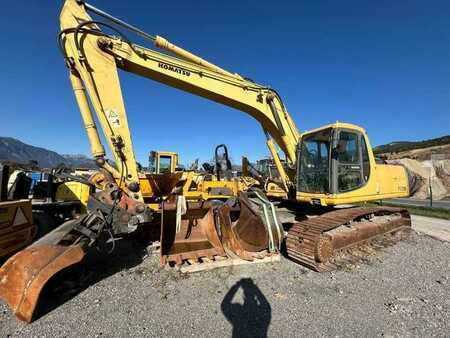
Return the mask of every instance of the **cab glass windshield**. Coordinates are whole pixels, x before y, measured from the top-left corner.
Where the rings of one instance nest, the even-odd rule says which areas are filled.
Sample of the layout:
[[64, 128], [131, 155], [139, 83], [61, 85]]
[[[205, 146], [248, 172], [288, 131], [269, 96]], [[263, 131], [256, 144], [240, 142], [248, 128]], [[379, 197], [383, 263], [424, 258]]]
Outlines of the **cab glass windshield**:
[[331, 129], [326, 129], [303, 137], [299, 151], [299, 166], [298, 171], [299, 175], [298, 180], [298, 191], [314, 193], [324, 193], [329, 192], [330, 188], [329, 176], [330, 168], [330, 155]]

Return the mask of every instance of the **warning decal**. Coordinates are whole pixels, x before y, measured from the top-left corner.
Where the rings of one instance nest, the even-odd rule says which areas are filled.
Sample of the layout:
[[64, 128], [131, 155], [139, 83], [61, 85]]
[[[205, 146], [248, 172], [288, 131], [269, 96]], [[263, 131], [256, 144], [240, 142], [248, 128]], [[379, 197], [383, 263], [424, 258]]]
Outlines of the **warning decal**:
[[112, 127], [116, 128], [120, 127], [121, 123], [120, 122], [119, 115], [115, 109], [108, 109], [110, 110], [106, 110], [106, 115], [109, 122]]
[[16, 210], [16, 214], [15, 214], [12, 226], [17, 226], [29, 223], [28, 220], [22, 210], [19, 206]]

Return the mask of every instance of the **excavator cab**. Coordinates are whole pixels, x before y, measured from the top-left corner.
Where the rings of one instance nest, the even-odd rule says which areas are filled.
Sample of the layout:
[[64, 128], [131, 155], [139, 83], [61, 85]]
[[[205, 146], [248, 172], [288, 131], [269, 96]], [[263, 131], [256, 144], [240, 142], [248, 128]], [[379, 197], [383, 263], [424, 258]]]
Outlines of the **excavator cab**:
[[407, 173], [402, 167], [384, 164], [377, 164], [366, 133], [363, 128], [350, 124], [338, 122], [303, 134], [297, 148], [297, 199], [303, 201], [324, 206], [360, 202], [370, 200], [379, 200], [384, 198], [403, 197], [408, 196], [408, 186]]

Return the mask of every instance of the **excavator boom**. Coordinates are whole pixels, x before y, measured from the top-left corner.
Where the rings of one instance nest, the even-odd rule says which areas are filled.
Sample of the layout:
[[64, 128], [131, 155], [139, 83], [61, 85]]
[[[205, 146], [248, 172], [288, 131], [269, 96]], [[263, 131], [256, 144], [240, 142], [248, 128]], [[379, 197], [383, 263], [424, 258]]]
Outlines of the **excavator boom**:
[[[176, 46], [159, 36], [145, 35], [155, 46], [176, 55], [172, 56], [131, 43], [125, 35], [114, 27], [113, 32], [120, 35], [116, 37], [104, 33], [101, 29], [110, 29], [110, 25], [93, 19], [88, 15], [89, 11], [120, 23], [123, 29], [130, 29], [130, 25], [108, 15], [92, 6], [79, 1], [67, 0], [61, 12], [60, 19], [61, 24], [60, 45], [70, 70], [72, 83], [90, 141], [93, 156], [101, 159], [104, 155], [104, 151], [94, 123], [93, 114], [89, 107], [86, 93], [89, 98], [114, 155], [116, 163], [126, 162], [130, 177], [126, 178], [127, 182], [136, 181], [135, 160], [117, 70], [121, 69], [226, 105], [244, 112], [255, 118], [260, 123], [270, 143], [273, 138], [292, 165], [296, 160], [296, 147], [299, 140], [299, 132], [276, 91], [248, 80], [239, 75], [224, 70]], [[287, 181], [291, 180], [281, 166], [280, 171], [284, 172], [283, 178]], [[278, 157], [278, 154], [271, 149], [272, 155]], [[132, 27], [135, 32], [142, 32]]]

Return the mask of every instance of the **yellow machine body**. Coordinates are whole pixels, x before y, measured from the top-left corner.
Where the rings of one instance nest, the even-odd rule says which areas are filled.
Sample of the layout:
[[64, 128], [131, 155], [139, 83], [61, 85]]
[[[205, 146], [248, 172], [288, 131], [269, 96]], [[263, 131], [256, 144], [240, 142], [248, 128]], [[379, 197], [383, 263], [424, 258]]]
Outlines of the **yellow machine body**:
[[185, 183], [183, 185], [183, 195], [188, 199], [210, 200], [213, 199], [226, 199], [233, 196], [237, 196], [239, 191], [247, 190], [241, 187], [238, 180], [217, 180], [212, 174], [209, 180], [205, 179], [205, 175], [193, 172], [187, 172]]
[[274, 182], [267, 182], [264, 186], [264, 191], [266, 195], [270, 198], [281, 199], [287, 199], [287, 192], [278, 184]]
[[6, 256], [31, 243], [35, 237], [37, 232], [37, 227], [33, 224], [32, 217], [32, 206], [30, 200], [18, 200], [16, 201], [8, 201], [0, 202], [0, 257]]
[[[345, 133], [345, 137], [349, 137], [356, 136], [351, 139], [346, 141], [347, 147], [353, 147], [346, 152], [354, 155], [354, 159], [352, 159], [346, 163], [340, 164], [339, 159], [333, 158], [331, 149], [327, 156], [322, 156], [327, 158], [329, 167], [331, 167], [329, 181], [331, 186], [333, 180], [338, 181], [334, 190], [331, 188], [329, 192], [322, 193], [302, 191], [302, 187], [297, 186], [296, 199], [299, 201], [326, 206], [346, 204], [408, 196], [409, 192], [408, 179], [406, 171], [403, 167], [395, 165], [381, 164], [377, 164], [367, 134], [364, 129], [353, 124], [337, 122], [302, 134], [302, 141], [308, 139], [308, 137], [322, 132], [331, 131], [331, 134]], [[340, 189], [339, 185], [342, 181], [341, 177], [345, 177], [345, 171], [351, 172], [356, 183], [351, 183], [349, 188], [344, 189]], [[299, 151], [299, 164], [296, 169], [302, 173], [309, 170], [301, 168], [302, 162], [301, 151]], [[358, 144], [365, 144], [366, 146], [361, 147], [361, 153], [358, 153]], [[335, 141], [337, 147], [341, 139]], [[368, 171], [367, 175], [363, 174], [364, 169]], [[338, 162], [333, 169], [333, 162]], [[338, 153], [335, 157], [339, 157]]]
[[91, 188], [89, 185], [84, 184], [80, 182], [73, 181], [69, 181], [63, 183], [58, 186], [55, 196], [55, 200], [64, 202], [65, 201], [80, 201], [81, 205], [81, 213], [85, 213], [90, 194], [92, 193]]

